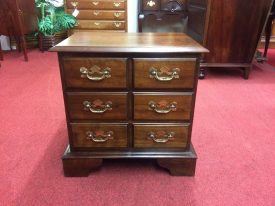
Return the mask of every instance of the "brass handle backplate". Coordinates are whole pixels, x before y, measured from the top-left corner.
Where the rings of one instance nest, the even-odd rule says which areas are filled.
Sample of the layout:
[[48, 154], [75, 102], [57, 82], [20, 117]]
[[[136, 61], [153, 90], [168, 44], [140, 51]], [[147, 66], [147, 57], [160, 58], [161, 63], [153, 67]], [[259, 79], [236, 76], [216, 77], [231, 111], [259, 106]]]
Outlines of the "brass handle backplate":
[[77, 8], [78, 4], [78, 2], [71, 2], [71, 5], [75, 8]]
[[159, 81], [170, 81], [174, 79], [179, 79], [179, 74], [180, 70], [179, 68], [175, 68], [171, 69], [171, 70], [166, 67], [162, 67], [159, 72], [158, 69], [157, 69], [153, 67], [152, 66], [149, 70], [149, 76], [150, 78], [154, 78]]
[[98, 99], [92, 102], [92, 103], [89, 101], [85, 101], [83, 102], [84, 108], [84, 110], [89, 111], [92, 113], [99, 114], [106, 113], [104, 112], [111, 111], [112, 109], [112, 102], [110, 101], [105, 102], [105, 103], [102, 101]]
[[161, 114], [165, 114], [176, 111], [177, 109], [177, 102], [173, 102], [169, 103], [167, 101], [163, 100], [157, 103], [155, 101], [151, 101], [148, 103], [148, 107], [150, 107], [147, 109], [155, 111], [157, 113]]
[[119, 12], [115, 12], [114, 15], [117, 19], [118, 18], [121, 16], [121, 13]]
[[119, 22], [115, 22], [114, 24], [116, 28], [118, 28], [123, 24]]
[[171, 140], [174, 140], [175, 136], [175, 132], [171, 132], [157, 131], [159, 132], [154, 133], [156, 132], [150, 132], [149, 131], [148, 136], [147, 138], [154, 141], [154, 142], [159, 143], [166, 143]]
[[94, 11], [93, 14], [95, 16], [97, 16], [101, 13], [98, 11]]
[[92, 81], [100, 81], [104, 79], [112, 77], [111, 76], [111, 68], [107, 67], [103, 69], [96, 65], [94, 65], [94, 66], [89, 69], [88, 69], [85, 67], [81, 67], [80, 69], [80, 73], [82, 78], [87, 78]]
[[94, 132], [92, 131], [90, 131], [86, 132], [86, 137], [87, 139], [97, 143], [103, 143], [108, 141], [109, 140], [114, 139], [113, 135], [114, 135], [113, 131], [104, 132], [104, 131], [99, 130]]
[[92, 4], [96, 6], [100, 3], [97, 1], [92, 1]]
[[151, 7], [155, 6], [156, 2], [155, 4], [155, 1], [151, 0], [147, 2], [147, 5]]
[[122, 4], [119, 2], [115, 2], [112, 4], [116, 7], [118, 7]]

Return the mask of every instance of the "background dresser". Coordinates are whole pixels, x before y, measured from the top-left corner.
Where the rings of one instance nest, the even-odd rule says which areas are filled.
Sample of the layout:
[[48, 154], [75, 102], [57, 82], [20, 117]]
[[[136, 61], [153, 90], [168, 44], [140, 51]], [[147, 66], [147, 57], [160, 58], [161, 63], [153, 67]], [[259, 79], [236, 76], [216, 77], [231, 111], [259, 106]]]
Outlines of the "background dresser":
[[[139, 0], [139, 31], [166, 32], [185, 32], [194, 39], [211, 51], [204, 56], [201, 68], [231, 69], [240, 69], [243, 73], [243, 77], [247, 80], [253, 59], [271, 6], [272, 0], [218, 0]], [[203, 69], [201, 71], [201, 78], [205, 77]]]
[[66, 0], [66, 6], [67, 12], [72, 13], [76, 7], [79, 12], [77, 19], [77, 25], [71, 32], [87, 30], [86, 31], [102, 30], [107, 31], [127, 31], [127, 0]]
[[94, 32], [90, 33], [78, 32], [51, 49], [58, 52], [64, 96], [70, 144], [63, 157], [64, 175], [69, 176], [87, 176], [91, 169], [97, 168], [102, 164], [102, 160], [108, 158], [156, 158], [159, 165], [166, 168], [174, 175], [195, 175], [196, 155], [191, 143], [191, 134], [196, 94], [198, 70], [200, 54], [208, 51], [184, 34], [168, 33], [102, 33]]

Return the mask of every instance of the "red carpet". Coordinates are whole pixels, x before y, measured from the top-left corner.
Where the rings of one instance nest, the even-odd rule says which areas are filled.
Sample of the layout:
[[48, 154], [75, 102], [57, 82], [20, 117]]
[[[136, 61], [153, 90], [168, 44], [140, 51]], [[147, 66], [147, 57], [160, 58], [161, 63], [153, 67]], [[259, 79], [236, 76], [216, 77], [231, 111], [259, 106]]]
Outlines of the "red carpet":
[[[268, 49], [267, 56], [267, 63], [273, 66], [274, 68], [275, 66], [275, 49]], [[260, 49], [260, 51], [263, 55], [264, 50], [265, 49]]]
[[193, 142], [198, 154], [196, 177], [172, 177], [164, 170], [155, 166], [153, 162], [144, 160], [136, 161], [123, 160], [107, 161], [100, 170], [93, 173], [87, 178], [67, 178], [63, 177], [61, 158], [63, 152], [67, 144], [67, 136], [57, 57], [55, 53], [41, 53], [33, 49], [29, 54], [29, 63], [24, 62], [22, 55], [15, 52], [6, 54], [0, 70], [0, 154], [0, 205], [6, 206], [21, 205], [25, 206], [56, 205], [77, 206], [81, 205], [128, 206], [234, 206], [238, 205], [249, 206], [275, 206], [275, 71], [271, 66], [259, 64], [260, 68], [254, 66], [249, 80], [242, 80], [240, 72], [210, 70], [206, 79], [199, 81], [193, 132]]

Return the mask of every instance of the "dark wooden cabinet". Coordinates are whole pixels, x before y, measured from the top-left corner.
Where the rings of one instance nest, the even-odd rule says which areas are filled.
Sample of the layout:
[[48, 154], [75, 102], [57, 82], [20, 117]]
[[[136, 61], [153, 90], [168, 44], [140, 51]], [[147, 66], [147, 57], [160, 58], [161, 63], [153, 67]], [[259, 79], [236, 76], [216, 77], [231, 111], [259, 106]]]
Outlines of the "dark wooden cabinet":
[[134, 33], [94, 33], [84, 33], [80, 32], [73, 35], [68, 39], [51, 49], [58, 52], [67, 118], [69, 139], [70, 144], [63, 157], [64, 175], [69, 176], [87, 176], [91, 170], [100, 167], [102, 159], [123, 158], [150, 158], [157, 159], [158, 164], [167, 169], [174, 175], [195, 175], [196, 155], [191, 142], [191, 135], [197, 84], [197, 73], [201, 54], [208, 51], [185, 34], [156, 33], [152, 34]]
[[19, 50], [22, 48], [26, 62], [28, 59], [26, 49], [26, 43], [24, 35], [32, 32], [37, 31], [37, 16], [36, 11], [35, 0], [0, 0], [0, 35], [12, 36], [16, 38]]
[[224, 0], [212, 0], [210, 8], [210, 12], [208, 21], [209, 23], [205, 35], [206, 40], [204, 45], [210, 50], [210, 54], [206, 54], [204, 58], [205, 63], [201, 65], [207, 68], [215, 67], [218, 68], [222, 67], [233, 68], [241, 68], [244, 73], [244, 79], [248, 78], [253, 59], [265, 25], [271, 6], [272, 0], [232, 0], [228, 1]]
[[[162, 27], [163, 30], [174, 32], [184, 32], [203, 45], [211, 52], [204, 55], [201, 66], [202, 72], [204, 68], [218, 68], [239, 69], [243, 70], [244, 78], [248, 78], [253, 59], [271, 6], [272, 0], [210, 0], [193, 0], [179, 1], [173, 0], [169, 1], [151, 0], [140, 0], [139, 9], [139, 31], [163, 31], [155, 29], [156, 26]], [[177, 24], [181, 29], [175, 29], [173, 24]], [[171, 16], [174, 16], [174, 23], [171, 24]], [[170, 4], [179, 5], [179, 7], [174, 6], [172, 10]], [[167, 21], [167, 23], [159, 23], [162, 21]], [[165, 5], [166, 9], [162, 9]], [[174, 8], [181, 8], [177, 10]]]

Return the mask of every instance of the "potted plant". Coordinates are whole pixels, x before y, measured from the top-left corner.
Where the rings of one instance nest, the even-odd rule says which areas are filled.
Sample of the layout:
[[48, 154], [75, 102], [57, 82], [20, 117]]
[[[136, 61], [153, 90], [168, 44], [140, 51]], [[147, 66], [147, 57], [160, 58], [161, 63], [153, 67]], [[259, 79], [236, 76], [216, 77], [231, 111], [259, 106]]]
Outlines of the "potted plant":
[[69, 29], [73, 27], [76, 23], [76, 18], [72, 15], [65, 12], [63, 6], [65, 1], [61, 0], [35, 0], [39, 13], [38, 22], [38, 31], [39, 47], [41, 51], [47, 50], [53, 46], [58, 43], [56, 39], [56, 35], [61, 32]]

